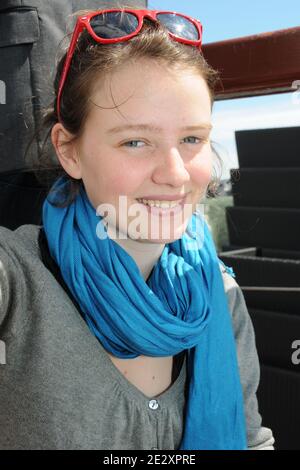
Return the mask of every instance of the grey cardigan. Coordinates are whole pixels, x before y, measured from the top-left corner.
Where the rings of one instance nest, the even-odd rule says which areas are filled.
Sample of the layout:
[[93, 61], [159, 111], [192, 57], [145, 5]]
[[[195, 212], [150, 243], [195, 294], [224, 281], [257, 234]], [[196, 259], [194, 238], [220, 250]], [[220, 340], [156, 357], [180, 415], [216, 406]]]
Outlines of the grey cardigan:
[[[126, 379], [110, 360], [104, 348], [92, 333], [64, 289], [42, 262], [38, 241], [40, 225], [24, 225], [13, 231], [0, 226], [0, 438], [0, 449], [85, 449], [104, 450], [118, 449], [139, 450], [162, 449], [177, 450], [180, 444], [184, 425], [186, 359], [173, 385], [161, 394], [150, 399]], [[260, 371], [253, 326], [241, 290], [234, 279], [222, 269], [223, 279], [232, 319], [242, 385], [247, 426], [248, 449], [273, 449], [274, 439], [271, 429], [262, 426], [262, 418], [259, 412], [256, 393], [260, 378]]]

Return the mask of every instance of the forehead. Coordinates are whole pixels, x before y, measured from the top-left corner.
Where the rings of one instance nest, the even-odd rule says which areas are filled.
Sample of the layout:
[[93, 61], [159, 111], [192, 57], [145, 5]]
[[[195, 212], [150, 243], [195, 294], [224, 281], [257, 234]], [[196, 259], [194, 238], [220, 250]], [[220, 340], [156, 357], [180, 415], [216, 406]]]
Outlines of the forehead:
[[211, 100], [207, 84], [203, 78], [197, 70], [185, 70], [171, 69], [152, 61], [130, 63], [107, 75], [104, 80], [99, 79], [95, 81], [94, 87], [90, 97], [90, 119], [103, 120], [115, 120], [116, 125], [131, 119], [137, 120], [149, 117], [152, 121], [168, 119], [172, 121], [178, 120], [183, 122], [193, 119], [197, 121], [209, 119], [211, 110]]

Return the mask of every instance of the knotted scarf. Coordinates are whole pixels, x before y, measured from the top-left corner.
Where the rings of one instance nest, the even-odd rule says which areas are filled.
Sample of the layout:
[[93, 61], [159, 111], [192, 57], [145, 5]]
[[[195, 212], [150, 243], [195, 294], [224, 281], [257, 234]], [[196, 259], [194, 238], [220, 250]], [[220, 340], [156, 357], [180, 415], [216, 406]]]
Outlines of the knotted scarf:
[[[187, 349], [187, 360], [188, 400], [186, 404], [183, 434], [180, 449], [184, 450], [213, 449], [247, 450], [247, 444], [243, 398], [233, 329], [218, 258], [212, 236], [203, 216], [193, 214], [181, 239], [166, 244], [147, 281], [143, 277], [135, 261], [121, 246], [108, 236], [102, 237], [106, 230], [103, 219], [92, 205], [83, 186], [73, 202], [64, 208], [55, 207], [51, 202], [54, 193], [56, 201], [58, 193], [67, 194], [69, 181], [64, 175], [56, 181], [44, 203], [42, 219], [50, 253], [60, 268], [62, 276], [81, 308], [88, 327], [107, 351], [120, 358], [134, 358], [140, 355], [158, 357], [175, 355]], [[203, 228], [199, 231], [199, 224], [196, 218], [200, 219]]]

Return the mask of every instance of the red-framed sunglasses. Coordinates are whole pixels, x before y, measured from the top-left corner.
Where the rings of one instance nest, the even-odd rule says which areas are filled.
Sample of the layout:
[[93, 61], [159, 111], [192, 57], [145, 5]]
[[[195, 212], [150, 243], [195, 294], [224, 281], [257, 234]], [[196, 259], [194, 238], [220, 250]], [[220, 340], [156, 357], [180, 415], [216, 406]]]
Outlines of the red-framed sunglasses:
[[60, 122], [60, 103], [63, 89], [78, 39], [83, 30], [86, 29], [92, 38], [96, 41], [102, 44], [108, 44], [126, 41], [138, 34], [143, 26], [143, 19], [148, 18], [154, 21], [157, 21], [166, 27], [172, 39], [185, 44], [196, 46], [201, 50], [202, 38], [202, 24], [197, 20], [183, 14], [171, 11], [151, 10], [115, 9], [106, 9], [93, 12], [89, 14], [78, 17], [62, 72], [59, 85], [57, 99], [57, 115]]

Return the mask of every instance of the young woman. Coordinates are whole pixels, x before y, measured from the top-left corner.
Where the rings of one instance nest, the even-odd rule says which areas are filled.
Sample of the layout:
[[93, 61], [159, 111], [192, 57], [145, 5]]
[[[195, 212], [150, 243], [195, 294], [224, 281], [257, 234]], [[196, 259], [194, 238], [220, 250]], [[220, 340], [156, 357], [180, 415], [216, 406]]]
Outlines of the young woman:
[[274, 440], [271, 429], [263, 427], [256, 396], [259, 379], [259, 365], [253, 328], [241, 290], [226, 267], [219, 260], [200, 204], [213, 182], [213, 153], [210, 140], [212, 106], [217, 73], [209, 67], [201, 53], [202, 26], [198, 21], [181, 14], [124, 8], [89, 13], [79, 16], [67, 54], [59, 62], [55, 82], [55, 100], [45, 119], [62, 173], [56, 180], [43, 206], [42, 226], [24, 225], [13, 231], [0, 228], [0, 338], [5, 346], [6, 360], [0, 364], [0, 449], [273, 449]]

